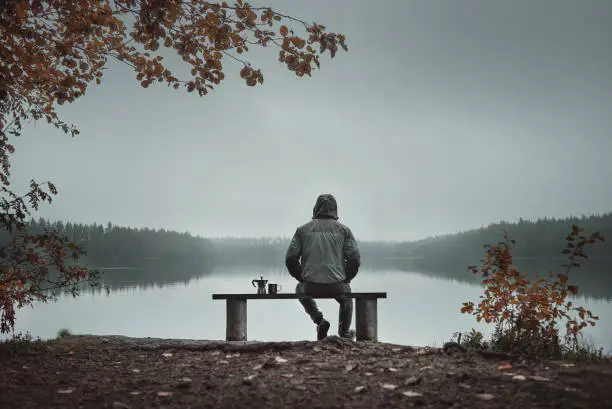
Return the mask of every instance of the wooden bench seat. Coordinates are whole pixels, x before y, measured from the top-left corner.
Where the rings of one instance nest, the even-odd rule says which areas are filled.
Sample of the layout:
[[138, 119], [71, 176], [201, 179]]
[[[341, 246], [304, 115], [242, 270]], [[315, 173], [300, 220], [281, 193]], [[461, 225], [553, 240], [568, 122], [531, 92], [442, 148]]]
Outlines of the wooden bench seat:
[[[226, 300], [226, 341], [247, 341], [247, 300], [288, 300], [309, 299], [313, 298], [318, 299], [333, 299], [336, 297], [330, 296], [313, 297], [300, 294], [289, 293], [267, 294], [212, 294], [212, 300]], [[377, 300], [381, 298], [387, 298], [386, 292], [356, 293], [346, 293], [345, 296], [356, 300], [356, 337], [357, 341], [377, 341]]]

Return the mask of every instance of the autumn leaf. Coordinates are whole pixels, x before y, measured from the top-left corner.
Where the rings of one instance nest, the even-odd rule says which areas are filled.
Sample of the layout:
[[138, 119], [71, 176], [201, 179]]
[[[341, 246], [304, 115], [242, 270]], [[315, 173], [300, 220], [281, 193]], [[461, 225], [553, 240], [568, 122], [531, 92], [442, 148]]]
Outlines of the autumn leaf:
[[280, 31], [281, 36], [286, 37], [288, 34], [288, 28], [286, 26], [282, 25], [280, 28], [279, 33]]

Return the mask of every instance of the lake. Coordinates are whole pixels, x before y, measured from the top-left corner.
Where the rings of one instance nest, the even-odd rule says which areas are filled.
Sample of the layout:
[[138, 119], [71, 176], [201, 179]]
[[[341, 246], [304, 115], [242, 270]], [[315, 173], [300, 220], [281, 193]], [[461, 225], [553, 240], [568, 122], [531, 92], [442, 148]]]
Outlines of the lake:
[[[255, 292], [250, 280], [261, 276], [282, 286], [282, 292], [294, 292], [296, 283], [284, 269], [270, 267], [218, 266], [211, 272], [178, 282], [148, 282], [142, 280], [144, 271], [134, 270], [112, 271], [112, 277], [121, 277], [120, 281], [114, 280], [110, 294], [103, 291], [86, 291], [76, 298], [62, 296], [57, 302], [37, 305], [17, 312], [16, 331], [28, 331], [35, 337], [54, 338], [60, 328], [67, 328], [74, 334], [124, 335], [136, 337], [211, 339], [225, 339], [225, 301], [212, 301], [211, 293]], [[477, 323], [473, 316], [459, 313], [463, 301], [477, 301], [482, 291], [477, 282], [454, 280], [429, 274], [388, 269], [375, 269], [363, 268], [352, 284], [353, 291], [386, 291], [389, 297], [378, 301], [379, 341], [402, 344], [441, 346], [457, 331], [468, 331], [473, 327], [490, 335], [491, 327]], [[248, 302], [248, 340], [276, 341], [316, 339], [315, 328], [297, 300], [253, 300]], [[586, 340], [607, 352], [612, 351], [612, 299], [608, 297], [590, 297], [579, 296], [575, 303], [584, 306], [600, 317], [596, 326], [587, 328], [584, 332]], [[337, 331], [337, 303], [333, 300], [318, 300], [320, 308], [332, 325], [330, 333]]]

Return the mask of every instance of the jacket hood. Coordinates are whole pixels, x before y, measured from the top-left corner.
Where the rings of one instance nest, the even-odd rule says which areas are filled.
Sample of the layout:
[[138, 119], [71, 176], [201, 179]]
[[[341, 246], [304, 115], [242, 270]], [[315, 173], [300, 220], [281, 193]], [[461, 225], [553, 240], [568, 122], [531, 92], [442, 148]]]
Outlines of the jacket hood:
[[337, 203], [333, 195], [329, 194], [321, 194], [317, 199], [313, 209], [313, 219], [325, 218], [338, 219]]

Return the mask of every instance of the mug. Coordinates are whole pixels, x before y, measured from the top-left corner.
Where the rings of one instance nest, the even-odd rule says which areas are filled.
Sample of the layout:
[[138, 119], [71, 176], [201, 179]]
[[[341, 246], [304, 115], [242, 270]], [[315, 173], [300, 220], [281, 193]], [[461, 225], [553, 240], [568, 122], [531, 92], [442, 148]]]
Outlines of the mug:
[[268, 293], [271, 294], [276, 294], [281, 291], [281, 286], [278, 284], [277, 284], [272, 283], [268, 284]]

